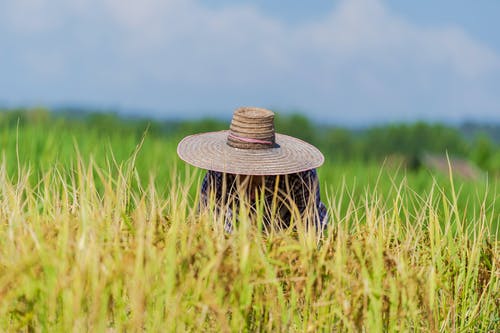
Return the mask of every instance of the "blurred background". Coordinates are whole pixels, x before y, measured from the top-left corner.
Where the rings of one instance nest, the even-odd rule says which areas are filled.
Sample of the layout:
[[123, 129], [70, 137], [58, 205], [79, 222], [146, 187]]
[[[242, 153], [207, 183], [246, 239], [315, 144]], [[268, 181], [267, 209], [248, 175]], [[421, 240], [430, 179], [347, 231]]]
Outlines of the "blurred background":
[[[266, 107], [278, 113], [278, 131], [306, 139], [317, 145], [334, 161], [375, 160], [418, 168], [422, 165], [442, 165], [447, 152], [470, 173], [486, 172], [496, 175], [500, 173], [500, 19], [500, 0], [473, 2], [462, 0], [423, 1], [369, 0], [304, 1], [238, 0], [5, 0], [0, 3], [0, 91], [1, 125], [4, 130], [32, 123], [46, 125], [47, 130], [76, 124], [109, 135], [110, 129], [141, 134], [149, 126], [149, 134], [176, 138], [198, 131], [225, 129], [235, 107], [246, 105]], [[2, 145], [6, 147], [8, 138], [4, 133]]]

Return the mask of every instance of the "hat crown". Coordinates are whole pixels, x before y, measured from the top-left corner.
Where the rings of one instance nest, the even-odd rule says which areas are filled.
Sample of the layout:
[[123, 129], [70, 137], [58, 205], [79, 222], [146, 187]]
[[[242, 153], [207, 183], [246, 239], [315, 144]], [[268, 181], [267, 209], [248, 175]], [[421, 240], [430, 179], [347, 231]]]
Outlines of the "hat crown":
[[243, 107], [237, 109], [234, 113], [231, 122], [229, 134], [227, 138], [227, 144], [233, 148], [248, 149], [268, 149], [276, 146], [275, 139], [274, 114], [272, 111], [263, 108], [249, 107]]

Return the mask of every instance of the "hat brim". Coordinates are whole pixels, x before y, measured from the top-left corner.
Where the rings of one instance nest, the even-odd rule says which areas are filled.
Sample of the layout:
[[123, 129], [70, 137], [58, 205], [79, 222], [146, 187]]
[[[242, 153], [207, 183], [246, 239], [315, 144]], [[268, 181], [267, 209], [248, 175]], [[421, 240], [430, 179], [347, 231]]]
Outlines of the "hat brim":
[[279, 175], [295, 173], [316, 168], [323, 164], [324, 158], [321, 152], [314, 146], [297, 138], [277, 133], [275, 135], [276, 147], [264, 149], [243, 149], [230, 147], [226, 142], [229, 131], [224, 131], [203, 133], [185, 137], [178, 145], [177, 152], [180, 158], [191, 165], [204, 169], [233, 174], [256, 175]]

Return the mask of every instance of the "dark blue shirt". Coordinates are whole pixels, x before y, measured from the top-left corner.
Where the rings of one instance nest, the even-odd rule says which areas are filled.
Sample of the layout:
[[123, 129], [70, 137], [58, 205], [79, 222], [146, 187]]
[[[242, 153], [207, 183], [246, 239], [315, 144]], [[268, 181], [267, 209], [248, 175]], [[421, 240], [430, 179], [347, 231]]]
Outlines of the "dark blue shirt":
[[[281, 227], [288, 227], [293, 217], [298, 215], [302, 218], [312, 222], [318, 230], [323, 230], [328, 221], [327, 209], [320, 199], [320, 188], [316, 169], [279, 176], [265, 176], [264, 203], [264, 221], [265, 225], [277, 224]], [[208, 207], [211, 198], [215, 201], [217, 212], [225, 214], [225, 229], [230, 232], [236, 219], [233, 213], [233, 209], [238, 209], [240, 202], [236, 187], [236, 175], [212, 171], [207, 171], [202, 183], [200, 197], [200, 207]], [[250, 209], [255, 206], [254, 202]]]

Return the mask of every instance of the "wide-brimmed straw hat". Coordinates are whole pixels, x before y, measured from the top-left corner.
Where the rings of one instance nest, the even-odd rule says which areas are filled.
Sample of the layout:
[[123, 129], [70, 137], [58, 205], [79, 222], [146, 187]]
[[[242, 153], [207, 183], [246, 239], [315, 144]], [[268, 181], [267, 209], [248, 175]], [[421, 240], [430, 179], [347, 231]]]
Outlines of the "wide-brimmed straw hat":
[[316, 168], [323, 164], [324, 158], [321, 152], [313, 145], [296, 138], [275, 132], [274, 121], [274, 113], [267, 109], [251, 107], [241, 107], [234, 112], [229, 130], [197, 134], [185, 137], [178, 145], [177, 152], [180, 158], [191, 165], [204, 169], [233, 174], [254, 175], [279, 175], [295, 173]]

